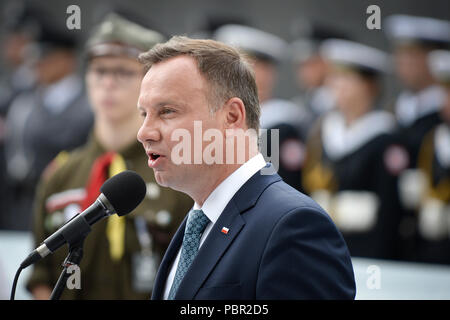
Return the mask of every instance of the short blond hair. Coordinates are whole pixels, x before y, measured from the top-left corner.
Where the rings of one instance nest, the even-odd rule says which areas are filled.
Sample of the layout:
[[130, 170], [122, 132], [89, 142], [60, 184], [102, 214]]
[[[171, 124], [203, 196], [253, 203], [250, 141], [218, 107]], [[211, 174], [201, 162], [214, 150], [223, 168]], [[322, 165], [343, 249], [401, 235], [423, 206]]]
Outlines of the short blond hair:
[[259, 129], [260, 108], [259, 103], [257, 89], [253, 70], [245, 54], [234, 48], [217, 41], [200, 39], [193, 39], [183, 36], [174, 36], [168, 42], [158, 44], [148, 51], [139, 55], [139, 61], [145, 65], [148, 71], [152, 65], [182, 55], [186, 55], [195, 59], [199, 70], [211, 86], [211, 93], [208, 98], [212, 107], [210, 111], [215, 112], [224, 103], [231, 98], [236, 97], [240, 98], [244, 103], [246, 114], [246, 123], [248, 127], [257, 130]]

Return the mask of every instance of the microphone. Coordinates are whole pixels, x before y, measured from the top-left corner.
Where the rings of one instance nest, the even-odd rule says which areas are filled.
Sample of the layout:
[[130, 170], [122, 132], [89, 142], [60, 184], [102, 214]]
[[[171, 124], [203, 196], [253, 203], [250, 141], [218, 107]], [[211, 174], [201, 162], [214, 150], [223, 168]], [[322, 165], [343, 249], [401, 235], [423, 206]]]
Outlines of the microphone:
[[130, 170], [126, 170], [112, 177], [105, 182], [100, 189], [101, 193], [94, 203], [81, 213], [76, 215], [60, 228], [51, 235], [22, 262], [21, 269], [25, 268], [55, 251], [66, 243], [70, 245], [78, 242], [84, 239], [91, 230], [91, 226], [98, 221], [115, 213], [121, 216], [128, 214], [138, 206], [144, 198], [146, 193], [146, 186], [144, 181], [138, 174]]

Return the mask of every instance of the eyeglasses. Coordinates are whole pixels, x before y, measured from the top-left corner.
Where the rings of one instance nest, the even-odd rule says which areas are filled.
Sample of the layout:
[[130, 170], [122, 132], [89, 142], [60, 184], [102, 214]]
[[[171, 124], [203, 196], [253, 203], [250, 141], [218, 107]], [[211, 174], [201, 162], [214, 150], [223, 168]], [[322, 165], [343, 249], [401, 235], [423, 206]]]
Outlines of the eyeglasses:
[[130, 81], [135, 79], [143, 75], [143, 72], [122, 68], [112, 68], [96, 67], [92, 67], [88, 69], [88, 75], [94, 82], [98, 83], [107, 76], [112, 76], [114, 80], [118, 83], [122, 84], [126, 84], [130, 83]]

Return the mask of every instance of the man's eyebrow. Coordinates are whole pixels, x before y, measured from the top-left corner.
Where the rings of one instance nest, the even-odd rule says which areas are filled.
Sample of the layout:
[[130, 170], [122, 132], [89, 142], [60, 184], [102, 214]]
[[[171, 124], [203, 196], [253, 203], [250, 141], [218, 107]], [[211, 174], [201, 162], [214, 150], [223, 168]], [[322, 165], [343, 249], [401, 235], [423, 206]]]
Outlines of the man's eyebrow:
[[[175, 106], [175, 107], [179, 106], [179, 104], [169, 101], [163, 101], [156, 104], [150, 106], [150, 108], [158, 109], [168, 105]], [[139, 105], [139, 102], [137, 105], [137, 109], [140, 110], [144, 110], [145, 108]]]
[[172, 101], [168, 100], [167, 101], [163, 101], [158, 103], [154, 105], [152, 105], [152, 108], [159, 109], [168, 106], [178, 107], [181, 105], [178, 103], [176, 103]]

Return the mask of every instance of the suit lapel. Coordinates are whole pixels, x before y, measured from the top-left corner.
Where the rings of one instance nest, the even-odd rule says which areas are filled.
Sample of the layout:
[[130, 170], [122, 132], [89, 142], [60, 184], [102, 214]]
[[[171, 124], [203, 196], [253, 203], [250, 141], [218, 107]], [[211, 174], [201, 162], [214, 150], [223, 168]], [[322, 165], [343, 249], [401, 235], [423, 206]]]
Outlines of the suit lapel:
[[178, 252], [178, 251], [182, 244], [186, 224], [188, 215], [187, 214], [185, 218], [176, 232], [165, 253], [158, 270], [156, 277], [151, 299], [156, 300], [162, 299], [166, 281], [168, 276], [169, 269]]
[[[214, 225], [205, 241], [201, 247], [197, 255], [182, 281], [176, 294], [175, 300], [188, 300], [193, 298], [201, 286], [229, 246], [237, 236], [245, 224], [241, 216], [239, 211], [231, 200], [224, 211]], [[222, 227], [227, 227], [229, 230], [227, 234], [222, 232]]]
[[[240, 214], [253, 206], [263, 191], [271, 184], [282, 179], [278, 174], [270, 175], [262, 175], [258, 172], [248, 180], [234, 196], [223, 211], [213, 227], [179, 286], [175, 299], [180, 300], [190, 300], [194, 298], [196, 294], [215, 266], [234, 240], [239, 234], [244, 227], [245, 221]], [[227, 235], [221, 231], [224, 226], [229, 229]]]

